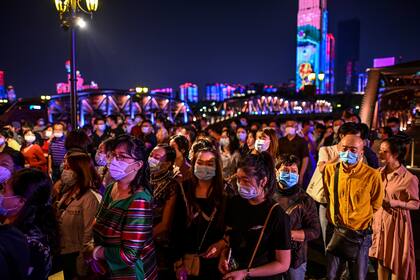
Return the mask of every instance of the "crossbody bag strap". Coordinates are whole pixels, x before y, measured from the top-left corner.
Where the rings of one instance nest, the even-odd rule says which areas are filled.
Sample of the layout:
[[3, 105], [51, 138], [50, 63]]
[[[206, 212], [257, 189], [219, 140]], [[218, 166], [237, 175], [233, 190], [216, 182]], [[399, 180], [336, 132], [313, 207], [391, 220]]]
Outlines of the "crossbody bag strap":
[[338, 190], [339, 174], [340, 164], [339, 162], [336, 166], [334, 176], [334, 190], [333, 188], [334, 194], [334, 221], [337, 226], [339, 225], [339, 218], [338, 220], [339, 212], [339, 194]]
[[205, 240], [206, 236], [214, 218], [217, 211], [217, 210], [215, 207], [212, 213], [206, 229], [204, 233], [199, 246], [197, 250], [197, 253], [199, 253]]
[[275, 207], [276, 207], [280, 204], [279, 203], [275, 203], [271, 208], [266, 218], [264, 225], [262, 229], [258, 240], [256, 245], [249, 263], [247, 269], [248, 272], [252, 266], [253, 263], [257, 252], [263, 237], [265, 231], [272, 213]]

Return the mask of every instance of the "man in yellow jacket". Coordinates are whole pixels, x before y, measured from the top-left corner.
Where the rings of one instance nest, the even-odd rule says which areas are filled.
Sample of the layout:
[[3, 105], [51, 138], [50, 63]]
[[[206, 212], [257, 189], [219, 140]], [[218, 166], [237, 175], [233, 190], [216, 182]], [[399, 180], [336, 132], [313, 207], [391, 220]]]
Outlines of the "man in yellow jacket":
[[[355, 231], [363, 235], [363, 241], [361, 245], [355, 262], [349, 262], [349, 269], [353, 279], [365, 279], [367, 274], [368, 262], [368, 252], [372, 242], [371, 235], [370, 226], [372, 222], [374, 212], [382, 206], [384, 191], [379, 172], [363, 163], [363, 141], [358, 135], [346, 135], [341, 141], [338, 147], [340, 162], [326, 165], [323, 175], [323, 181], [325, 193], [327, 200], [327, 216], [329, 224], [329, 228], [340, 227]], [[328, 279], [334, 279], [340, 275], [339, 269], [346, 260], [340, 256], [336, 256], [327, 251], [327, 273]], [[338, 179], [338, 213], [335, 213], [335, 192], [334, 183], [336, 174], [339, 174]], [[327, 230], [327, 245], [332, 234], [332, 230]]]

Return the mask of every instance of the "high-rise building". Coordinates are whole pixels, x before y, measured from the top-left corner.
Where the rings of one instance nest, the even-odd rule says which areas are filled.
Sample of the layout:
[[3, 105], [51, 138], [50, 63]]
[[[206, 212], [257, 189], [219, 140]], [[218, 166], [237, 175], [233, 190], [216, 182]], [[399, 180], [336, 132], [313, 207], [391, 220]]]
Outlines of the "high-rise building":
[[337, 45], [337, 63], [336, 68], [337, 78], [336, 82], [338, 91], [350, 92], [358, 90], [358, 85], [357, 62], [359, 61], [360, 43], [360, 19], [352, 19], [339, 22], [338, 24]]
[[4, 80], [4, 71], [0, 71], [0, 98], [7, 98], [7, 96]]
[[306, 85], [315, 85], [319, 93], [334, 93], [334, 37], [327, 33], [328, 29], [328, 21], [327, 0], [299, 0], [299, 7], [297, 23], [297, 57], [296, 80], [296, 90], [303, 90]]
[[180, 86], [180, 95], [179, 97], [181, 101], [185, 101], [194, 103], [198, 102], [198, 95], [199, 97], [198, 90], [198, 86], [195, 84], [187, 82], [181, 85]]

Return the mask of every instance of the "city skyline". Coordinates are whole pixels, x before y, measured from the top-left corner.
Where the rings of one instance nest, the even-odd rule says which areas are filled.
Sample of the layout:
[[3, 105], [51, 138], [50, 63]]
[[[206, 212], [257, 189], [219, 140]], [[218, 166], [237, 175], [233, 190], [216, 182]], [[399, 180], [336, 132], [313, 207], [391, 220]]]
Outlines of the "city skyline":
[[[88, 81], [93, 80], [104, 88], [127, 88], [142, 85], [153, 87], [176, 87], [185, 82], [197, 83], [202, 90], [206, 83], [220, 82], [241, 83], [261, 82], [275, 84], [282, 83], [294, 78], [296, 59], [296, 18], [298, 1], [267, 1], [258, 4], [245, 1], [198, 3], [187, 0], [175, 3], [161, 0], [148, 3], [141, 1], [100, 1], [99, 10], [88, 24], [88, 28], [78, 33], [78, 68]], [[39, 96], [44, 92], [55, 92], [55, 83], [65, 80], [64, 63], [68, 56], [69, 34], [60, 28], [58, 17], [52, 2], [44, 1], [32, 1], [19, 10], [19, 3], [1, 3], [0, 32], [5, 39], [0, 50], [0, 70], [5, 71], [6, 85], [13, 84], [19, 97]], [[340, 21], [357, 18], [361, 21], [360, 59], [358, 65], [358, 71], [371, 66], [373, 58], [387, 56], [402, 56], [404, 61], [415, 60], [420, 39], [415, 36], [415, 26], [409, 24], [415, 20], [415, 11], [420, 9], [420, 3], [406, 0], [398, 7], [390, 1], [355, 1], [351, 4], [344, 1], [328, 1], [330, 31], [337, 37], [337, 26]], [[404, 14], [403, 18], [396, 16]]]

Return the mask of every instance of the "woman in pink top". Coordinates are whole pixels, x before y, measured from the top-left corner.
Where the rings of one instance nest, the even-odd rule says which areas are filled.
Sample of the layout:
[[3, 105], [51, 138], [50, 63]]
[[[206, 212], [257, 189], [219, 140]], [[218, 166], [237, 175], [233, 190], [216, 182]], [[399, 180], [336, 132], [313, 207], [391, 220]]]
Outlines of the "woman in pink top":
[[385, 195], [383, 205], [374, 215], [373, 226], [372, 245], [370, 249], [369, 255], [378, 260], [378, 279], [395, 279], [402, 279], [407, 280], [416, 279], [416, 270], [414, 250], [414, 244], [411, 220], [409, 210], [418, 210], [420, 205], [419, 198], [418, 181], [417, 177], [410, 173], [402, 164], [405, 154], [405, 146], [398, 139], [390, 138], [385, 140], [381, 143], [379, 153], [380, 159], [384, 165], [380, 170], [385, 188]]

